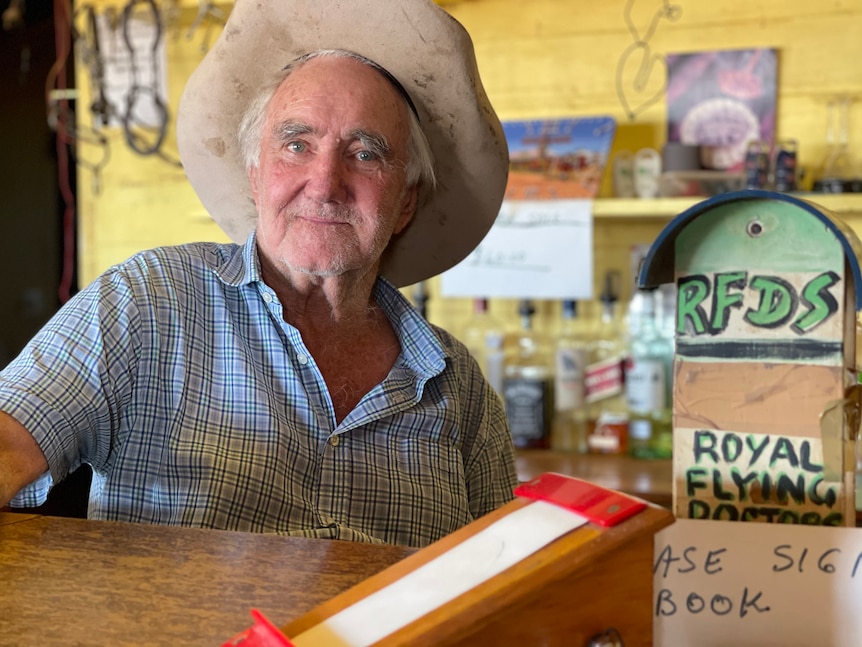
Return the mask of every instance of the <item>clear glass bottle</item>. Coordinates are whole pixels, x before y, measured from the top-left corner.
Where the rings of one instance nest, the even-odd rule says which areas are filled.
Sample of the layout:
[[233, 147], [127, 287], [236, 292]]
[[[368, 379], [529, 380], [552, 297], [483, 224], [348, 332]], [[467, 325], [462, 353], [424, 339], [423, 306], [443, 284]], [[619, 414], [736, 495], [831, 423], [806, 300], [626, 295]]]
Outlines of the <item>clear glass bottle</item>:
[[838, 193], [858, 191], [857, 184], [860, 180], [856, 177], [855, 166], [849, 145], [850, 138], [849, 129], [849, 117], [852, 97], [841, 96], [827, 103], [827, 123], [826, 136], [827, 152], [821, 164], [820, 177], [814, 182], [814, 192]]
[[668, 384], [671, 377], [668, 371], [668, 358], [673, 354], [667, 339], [658, 326], [656, 302], [661, 293], [657, 291], [637, 291], [632, 298], [641, 302], [636, 310], [639, 314], [639, 322], [630, 340], [625, 377], [625, 389], [629, 418], [628, 452], [636, 458], [670, 458], [671, 432], [671, 413]]
[[553, 399], [553, 374], [551, 353], [546, 338], [533, 329], [533, 317], [535, 310], [530, 300], [521, 300], [518, 309], [521, 326], [505, 356], [503, 395], [507, 417], [515, 447], [527, 449], [546, 449], [550, 447], [551, 425], [554, 410]]
[[587, 453], [587, 411], [585, 393], [585, 377], [589, 354], [590, 337], [583, 319], [578, 317], [576, 300], [565, 300], [562, 304], [562, 318], [560, 327], [555, 339], [554, 393], [555, 411], [552, 429], [551, 445], [554, 449], [583, 453]]
[[465, 345], [477, 361], [486, 379], [498, 394], [502, 395], [503, 387], [504, 355], [504, 343], [505, 335], [503, 325], [490, 314], [488, 300], [484, 298], [476, 298], [473, 302], [473, 316], [464, 330], [463, 336]]
[[624, 367], [626, 347], [622, 326], [617, 312], [619, 272], [610, 271], [606, 274], [604, 288], [600, 296], [602, 309], [590, 350], [590, 359], [586, 374], [586, 393], [589, 415], [587, 444], [589, 453], [608, 454], [623, 454], [627, 453], [628, 433], [628, 411], [624, 390]]

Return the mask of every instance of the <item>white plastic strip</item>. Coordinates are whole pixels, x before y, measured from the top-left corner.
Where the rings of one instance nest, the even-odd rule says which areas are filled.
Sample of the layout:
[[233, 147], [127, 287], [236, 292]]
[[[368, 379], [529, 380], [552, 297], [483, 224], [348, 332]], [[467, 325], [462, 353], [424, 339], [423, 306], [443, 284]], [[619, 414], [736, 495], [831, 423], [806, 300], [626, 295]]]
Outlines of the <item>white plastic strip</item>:
[[396, 581], [362, 599], [301, 634], [290, 639], [298, 647], [365, 647], [373, 644], [507, 569], [561, 536], [587, 523], [584, 517], [554, 504], [536, 501], [505, 516], [488, 527]]

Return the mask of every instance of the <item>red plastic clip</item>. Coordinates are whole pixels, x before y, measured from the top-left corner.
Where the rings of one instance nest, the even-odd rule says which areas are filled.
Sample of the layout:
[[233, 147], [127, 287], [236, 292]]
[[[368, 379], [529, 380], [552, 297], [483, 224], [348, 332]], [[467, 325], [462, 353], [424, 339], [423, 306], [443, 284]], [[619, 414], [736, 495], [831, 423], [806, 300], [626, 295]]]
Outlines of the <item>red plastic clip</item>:
[[522, 497], [547, 501], [574, 511], [592, 522], [605, 527], [611, 527], [642, 510], [647, 506], [644, 502], [612, 490], [606, 489], [586, 481], [556, 473], [544, 473], [531, 481], [520, 485], [514, 489], [514, 495]]
[[223, 644], [222, 647], [295, 647], [292, 642], [279, 631], [263, 614], [258, 611], [253, 609], [251, 613], [256, 623], [251, 627], [233, 637]]

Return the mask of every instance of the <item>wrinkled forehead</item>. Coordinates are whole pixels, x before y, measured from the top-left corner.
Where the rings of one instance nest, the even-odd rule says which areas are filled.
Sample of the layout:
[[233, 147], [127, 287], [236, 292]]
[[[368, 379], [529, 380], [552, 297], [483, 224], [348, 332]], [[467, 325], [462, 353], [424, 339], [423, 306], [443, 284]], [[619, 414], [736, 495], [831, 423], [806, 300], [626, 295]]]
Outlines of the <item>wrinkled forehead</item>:
[[320, 58], [340, 58], [359, 62], [377, 71], [396, 91], [405, 102], [418, 121], [419, 115], [415, 104], [410, 95], [394, 75], [389, 72], [386, 68], [369, 58], [355, 52], [343, 49], [324, 49], [304, 53], [283, 67], [284, 78], [309, 61]]
[[299, 132], [321, 137], [335, 137], [342, 142], [378, 142], [380, 150], [401, 160], [408, 155], [411, 125], [408, 106], [396, 89], [377, 69], [351, 57], [316, 57], [299, 63], [287, 74], [267, 105], [264, 117], [268, 133], [277, 137]]

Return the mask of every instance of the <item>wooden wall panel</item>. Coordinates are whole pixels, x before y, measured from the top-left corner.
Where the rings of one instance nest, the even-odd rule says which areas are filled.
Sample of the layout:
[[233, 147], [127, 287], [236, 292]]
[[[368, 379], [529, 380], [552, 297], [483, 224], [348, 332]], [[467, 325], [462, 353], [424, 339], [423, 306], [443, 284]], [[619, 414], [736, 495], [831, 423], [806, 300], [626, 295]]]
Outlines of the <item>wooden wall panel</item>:
[[[561, 0], [464, 0], [457, 2], [441, 0], [449, 12], [464, 24], [472, 36], [488, 94], [503, 120], [553, 116], [613, 115], [628, 130], [639, 129], [638, 145], [660, 146], [665, 136], [662, 64], [655, 65], [642, 93], [632, 89], [637, 60], [625, 67], [622, 83], [633, 106], [655, 95], [660, 99], [628, 122], [616, 89], [616, 68], [623, 51], [635, 41], [624, 16], [628, 6], [633, 28], [642, 39], [662, 2], [658, 0], [608, 0], [604, 2]], [[713, 49], [769, 46], [779, 49], [778, 137], [797, 137], [800, 143], [800, 163], [809, 169], [808, 180], [825, 154], [826, 102], [838, 95], [855, 96], [851, 117], [851, 147], [862, 162], [862, 78], [857, 69], [862, 56], [862, 0], [834, 0], [816, 3], [800, 0], [727, 0], [723, 2], [677, 1], [681, 12], [677, 20], [660, 19], [648, 44], [653, 55]], [[155, 158], [140, 158], [123, 145], [121, 133], [111, 133], [112, 157], [101, 176], [102, 192], [94, 194], [89, 173], [82, 170], [79, 180], [81, 282], [88, 282], [107, 267], [146, 247], [196, 240], [226, 240], [225, 234], [209, 219], [180, 171]], [[598, 283], [607, 268], [628, 274], [628, 251], [632, 244], [653, 241], [668, 217], [631, 220], [600, 220], [595, 227], [595, 276]], [[189, 40], [186, 36], [198, 4], [184, 1], [176, 22], [167, 28], [169, 103], [173, 115], [186, 78], [201, 58], [202, 30]], [[457, 331], [470, 315], [469, 299], [438, 299], [437, 280], [430, 281], [429, 318]], [[539, 304], [539, 327], [554, 327], [559, 310], [558, 304]], [[490, 308], [513, 326], [516, 322], [514, 301], [493, 301]], [[86, 66], [78, 65], [79, 87], [87, 91]], [[115, 0], [98, 0], [96, 7], [123, 6]], [[172, 130], [167, 150], [175, 150]], [[593, 305], [585, 304], [585, 313], [598, 311]], [[631, 290], [626, 284], [623, 295], [627, 299]], [[78, 105], [89, 105], [85, 95]]]

